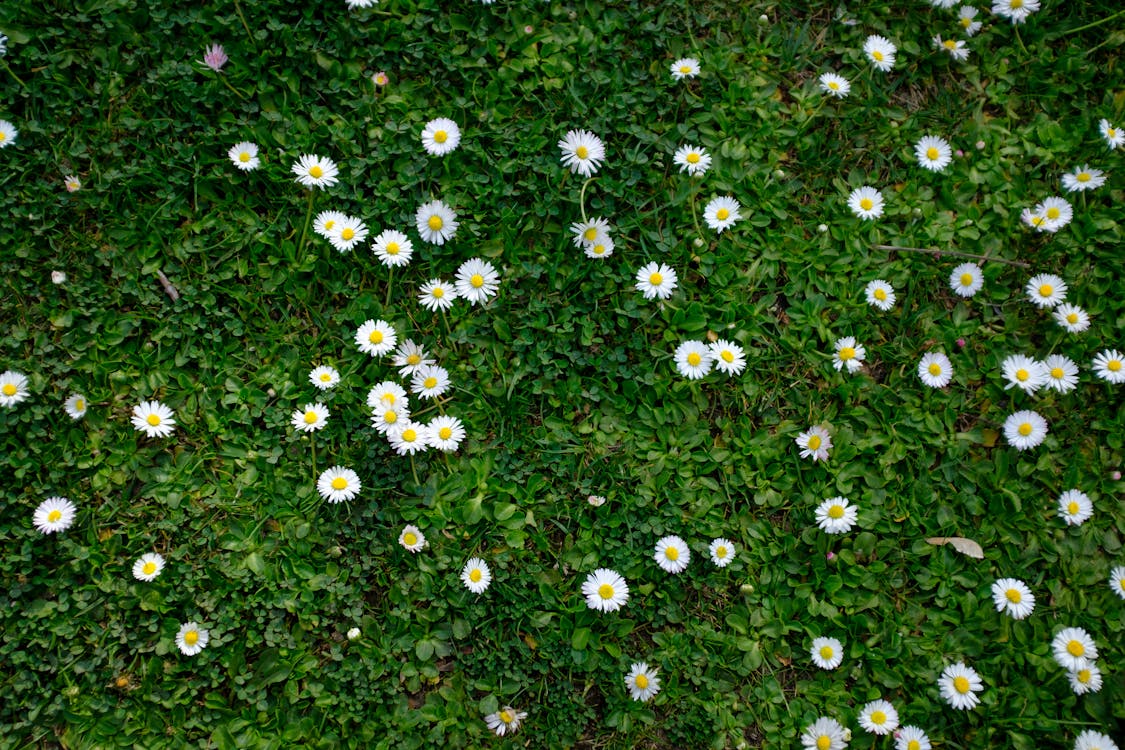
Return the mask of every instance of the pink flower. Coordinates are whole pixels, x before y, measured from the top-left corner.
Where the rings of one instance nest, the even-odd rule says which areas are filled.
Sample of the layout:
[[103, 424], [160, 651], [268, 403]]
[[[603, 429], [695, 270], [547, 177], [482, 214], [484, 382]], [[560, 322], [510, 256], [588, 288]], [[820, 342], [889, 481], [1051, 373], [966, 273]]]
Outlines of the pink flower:
[[380, 71], [372, 74], [372, 79], [373, 83], [377, 86], [382, 87], [387, 85], [389, 81], [388, 75], [384, 71]]
[[228, 58], [222, 46], [218, 44], [212, 44], [205, 52], [202, 62], [208, 67], [217, 72], [221, 71], [222, 67], [228, 62]]

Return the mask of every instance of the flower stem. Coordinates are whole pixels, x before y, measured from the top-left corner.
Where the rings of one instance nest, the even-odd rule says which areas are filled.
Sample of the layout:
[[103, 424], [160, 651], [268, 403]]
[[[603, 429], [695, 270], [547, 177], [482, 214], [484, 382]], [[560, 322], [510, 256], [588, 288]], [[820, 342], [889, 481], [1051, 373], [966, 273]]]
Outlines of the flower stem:
[[314, 194], [310, 189], [309, 194], [307, 211], [304, 225], [298, 247], [297, 254], [298, 262], [303, 256], [303, 250], [307, 235], [307, 231], [312, 218]]
[[393, 271], [394, 269], [392, 265], [389, 270], [388, 278], [387, 283], [387, 292], [385, 301], [384, 306], [384, 310], [390, 307], [392, 285], [393, 277]]
[[26, 85], [14, 72], [10, 67], [7, 62], [0, 60], [0, 64], [2, 64], [9, 74], [19, 83], [22, 88], [27, 89]]
[[584, 204], [584, 197], [588, 185], [596, 179], [595, 177], [591, 177], [584, 182], [580, 191], [580, 208], [583, 222], [587, 222], [587, 216]]
[[312, 459], [313, 475], [314, 479], [318, 476], [317, 469], [316, 442], [315, 436], [310, 436], [310, 438], [312, 449]]
[[247, 34], [252, 46], [256, 47], [253, 35], [243, 13], [239, 0], [234, 0], [234, 7]]
[[1087, 30], [1088, 29], [1096, 27], [1113, 20], [1119, 16], [1125, 14], [1125, 9], [1124, 9], [1111, 15], [1096, 21], [1081, 26], [1058, 33], [1055, 37], [1059, 37]]

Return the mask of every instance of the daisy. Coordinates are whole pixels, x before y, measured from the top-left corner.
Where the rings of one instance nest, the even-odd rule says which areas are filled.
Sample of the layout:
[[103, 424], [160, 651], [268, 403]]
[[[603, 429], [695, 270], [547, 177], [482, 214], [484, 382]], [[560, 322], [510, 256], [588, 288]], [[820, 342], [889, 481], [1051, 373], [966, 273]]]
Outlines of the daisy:
[[943, 40], [939, 34], [933, 37], [932, 41], [935, 48], [941, 50], [948, 52], [955, 61], [963, 61], [968, 59], [971, 51], [967, 48], [966, 43], [962, 40], [947, 39]]
[[291, 425], [296, 429], [303, 432], [311, 432], [320, 430], [325, 426], [329, 415], [329, 409], [319, 402], [307, 404], [302, 408], [294, 411], [291, 417]]
[[517, 731], [522, 720], [527, 717], [527, 713], [522, 711], [516, 711], [511, 706], [507, 706], [492, 714], [485, 716], [485, 720], [488, 728], [492, 730], [499, 736], [504, 736], [505, 733]]
[[431, 311], [440, 310], [444, 311], [450, 309], [457, 297], [457, 292], [454, 286], [440, 279], [435, 278], [428, 281], [419, 288], [418, 300], [421, 305]]
[[344, 216], [339, 222], [335, 223], [328, 236], [329, 242], [340, 252], [347, 252], [366, 239], [369, 231], [364, 222], [356, 217]]
[[849, 81], [845, 78], [833, 72], [826, 72], [819, 77], [820, 86], [823, 91], [837, 98], [844, 98], [849, 94], [851, 86]]
[[713, 198], [706, 206], [703, 213], [705, 221], [710, 228], [715, 229], [718, 234], [730, 227], [741, 218], [740, 211], [740, 204], [733, 197], [727, 196]]
[[746, 364], [745, 353], [742, 347], [730, 341], [720, 339], [710, 344], [709, 349], [716, 369], [730, 376], [735, 376], [742, 372]]
[[433, 418], [427, 426], [430, 443], [430, 447], [445, 452], [455, 452], [466, 436], [466, 432], [460, 419], [450, 416], [442, 415]]
[[578, 173], [585, 177], [593, 175], [600, 167], [600, 162], [605, 159], [605, 148], [603, 142], [591, 132], [584, 130], [569, 130], [563, 140], [558, 141], [558, 146], [562, 152], [561, 160], [564, 166], [569, 167], [572, 173]]
[[366, 402], [368, 406], [373, 408], [386, 405], [397, 407], [406, 406], [407, 393], [403, 387], [392, 381], [383, 381], [372, 387], [367, 395]]
[[316, 187], [322, 189], [334, 185], [338, 180], [338, 170], [336, 164], [329, 159], [311, 155], [302, 155], [297, 163], [293, 164], [291, 170], [296, 176], [296, 180], [301, 184], [310, 188]]
[[843, 657], [842, 644], [838, 639], [830, 637], [818, 637], [813, 640], [811, 650], [811, 657], [815, 665], [822, 669], [831, 670], [836, 669], [842, 662]]
[[591, 258], [600, 259], [606, 258], [613, 254], [615, 245], [611, 238], [606, 238], [592, 243], [584, 244], [584, 251], [586, 256]]
[[884, 200], [879, 190], [869, 186], [863, 186], [852, 191], [848, 199], [848, 205], [855, 215], [864, 220], [877, 218], [883, 214]]
[[371, 7], [376, 4], [377, 4], [378, 0], [344, 0], [349, 9], [358, 9]]
[[229, 60], [222, 45], [216, 44], [211, 44], [205, 51], [202, 61], [204, 65], [216, 72], [220, 72], [222, 68]]
[[915, 726], [908, 725], [903, 727], [895, 733], [895, 750], [931, 750], [932, 746], [928, 737], [923, 730]]
[[18, 131], [11, 122], [0, 119], [0, 148], [4, 148], [9, 146], [14, 143], [18, 135]]
[[943, 352], [927, 352], [921, 359], [918, 366], [918, 375], [926, 385], [935, 388], [943, 388], [951, 382], [953, 371], [949, 358]]
[[1040, 9], [1040, 0], [993, 0], [992, 13], [1011, 19], [1012, 25], [1025, 22], [1030, 14]]
[[174, 413], [170, 408], [156, 400], [143, 402], [133, 407], [131, 422], [136, 430], [144, 432], [148, 437], [166, 437], [172, 434], [176, 423], [173, 417]]
[[1044, 222], [1038, 227], [1045, 231], [1054, 232], [1071, 222], [1073, 215], [1073, 209], [1069, 202], [1058, 196], [1053, 196], [1045, 199], [1034, 208], [1034, 213], [1044, 217]]
[[1052, 308], [1064, 301], [1068, 286], [1061, 278], [1053, 274], [1038, 274], [1030, 279], [1025, 287], [1025, 291], [1030, 301], [1038, 307], [1043, 308]]
[[1046, 219], [1040, 212], [1025, 208], [1021, 213], [1020, 218], [1022, 222], [1039, 231], [1049, 231]]
[[1046, 369], [1042, 363], [1023, 355], [1011, 355], [1002, 362], [1003, 377], [1009, 382], [1004, 386], [1006, 390], [1014, 386], [1018, 387], [1028, 393], [1032, 394], [1042, 386], [1046, 384], [1048, 377]]
[[1045, 385], [1049, 388], [1061, 393], [1068, 393], [1078, 385], [1078, 367], [1073, 361], [1062, 355], [1050, 355], [1043, 363], [1044, 369], [1047, 375]]
[[656, 669], [650, 667], [644, 662], [632, 663], [629, 673], [625, 677], [625, 683], [630, 692], [631, 698], [638, 701], [646, 702], [656, 695], [660, 690], [660, 681]]
[[930, 4], [938, 8], [944, 9], [948, 9], [956, 4], [957, 0], [929, 0]]
[[915, 145], [915, 154], [920, 165], [931, 171], [940, 172], [952, 162], [952, 150], [948, 142], [942, 138], [934, 136], [924, 136]]
[[827, 460], [829, 451], [832, 446], [830, 435], [824, 427], [817, 425], [811, 427], [806, 431], [802, 432], [795, 438], [795, 442], [800, 447], [800, 458], [811, 458], [814, 462]]
[[458, 147], [461, 137], [459, 126], [452, 120], [445, 118], [437, 118], [427, 123], [421, 134], [422, 145], [427, 153], [434, 156], [442, 156], [451, 152]]
[[369, 319], [357, 329], [354, 340], [360, 351], [373, 356], [380, 356], [390, 353], [395, 349], [397, 342], [397, 335], [393, 327], [385, 321]]
[[595, 508], [600, 507], [606, 503], [608, 499], [604, 496], [596, 495], [588, 495], [587, 500], [588, 504]]
[[1056, 662], [1065, 669], [1073, 671], [1085, 668], [1090, 661], [1096, 660], [1098, 654], [1096, 645], [1087, 632], [1082, 628], [1070, 627], [1062, 630], [1055, 636], [1052, 642], [1052, 649]]
[[361, 480], [353, 470], [342, 466], [334, 466], [322, 472], [319, 477], [317, 484], [317, 489], [322, 498], [333, 504], [354, 499], [362, 489]]
[[609, 223], [602, 217], [596, 217], [585, 221], [572, 223], [570, 228], [575, 246], [581, 248], [596, 242], [602, 242], [608, 240], [610, 227]]
[[484, 592], [489, 586], [492, 579], [489, 567], [482, 559], [474, 557], [469, 560], [464, 567], [461, 575], [461, 579], [466, 587], [473, 593], [478, 595]]
[[143, 555], [133, 563], [132, 574], [136, 579], [147, 582], [153, 580], [160, 575], [165, 565], [165, 560], [159, 553], [148, 553]]
[[1057, 323], [1069, 332], [1074, 333], [1079, 333], [1088, 329], [1090, 324], [1090, 320], [1089, 316], [1083, 309], [1071, 304], [1064, 303], [1058, 305], [1053, 312], [1053, 316]]
[[714, 362], [713, 355], [710, 348], [704, 342], [689, 340], [681, 343], [674, 352], [673, 358], [677, 371], [683, 376], [692, 380], [703, 378], [709, 373]]
[[0, 406], [11, 407], [27, 398], [29, 394], [27, 377], [21, 373], [10, 370], [0, 374]]
[[392, 365], [399, 368], [399, 375], [403, 377], [411, 376], [421, 366], [434, 364], [435, 360], [429, 357], [423, 346], [417, 344], [408, 339], [401, 342], [392, 357]]
[[385, 230], [374, 238], [372, 248], [373, 253], [387, 267], [403, 266], [409, 263], [413, 252], [413, 245], [406, 235], [396, 230]]
[[890, 71], [894, 66], [897, 47], [886, 38], [878, 35], [870, 35], [864, 42], [863, 51], [875, 68], [883, 72]]
[[979, 265], [967, 261], [954, 268], [950, 275], [949, 282], [952, 291], [962, 297], [969, 298], [975, 295], [983, 286], [983, 272]]
[[76, 176], [72, 175], [64, 176], [64, 184], [67, 191], [72, 193], [80, 190], [82, 185], [80, 179]]
[[320, 366], [313, 369], [309, 374], [309, 381], [316, 387], [321, 390], [326, 390], [331, 388], [338, 384], [340, 380], [340, 375], [337, 370], [329, 366]]
[[674, 79], [679, 80], [696, 77], [700, 72], [700, 65], [698, 60], [694, 58], [681, 58], [671, 64], [671, 74]]
[[867, 703], [861, 710], [858, 720], [862, 728], [871, 733], [879, 735], [891, 734], [898, 726], [899, 720], [897, 712], [893, 705], [885, 700], [880, 699]]
[[972, 37], [981, 29], [982, 25], [976, 18], [979, 12], [975, 7], [969, 6], [963, 6], [959, 9], [958, 22], [961, 26], [966, 36]]
[[1034, 411], [1024, 410], [1015, 413], [1006, 418], [1003, 429], [1006, 438], [1010, 444], [1018, 450], [1024, 450], [1035, 447], [1042, 443], [1048, 433], [1048, 425], [1045, 419]]
[[588, 608], [608, 612], [618, 611], [627, 601], [629, 596], [629, 589], [625, 579], [611, 569], [599, 568], [588, 575], [581, 588], [582, 593], [586, 600]]
[[[1099, 123], [1099, 129], [1101, 134], [1106, 141], [1108, 146], [1112, 150], [1121, 145], [1125, 144], [1125, 130], [1114, 127], [1107, 119], [1101, 119]], [[0, 121], [0, 131], [2, 131], [4, 125], [11, 127], [10, 123]], [[6, 145], [2, 138], [0, 139], [0, 146]]]
[[847, 533], [856, 524], [858, 515], [858, 506], [850, 505], [848, 499], [841, 497], [834, 497], [824, 501], [817, 507], [815, 514], [818, 526], [828, 534], [840, 534]]
[[1079, 526], [1093, 515], [1093, 505], [1088, 495], [1077, 489], [1071, 489], [1062, 493], [1057, 500], [1057, 510], [1059, 517], [1065, 520], [1068, 525]]
[[1090, 730], [1085, 730], [1078, 735], [1075, 742], [1074, 750], [1119, 750], [1117, 745], [1109, 736]]
[[844, 750], [847, 746], [847, 738], [849, 734], [839, 722], [829, 717], [821, 717], [805, 729], [800, 738], [800, 742], [805, 750]]
[[318, 213], [313, 222], [313, 228], [316, 233], [326, 239], [330, 238], [333, 231], [339, 222], [347, 218], [346, 215], [341, 212], [333, 210], [326, 210]]
[[1034, 609], [1035, 603], [1035, 597], [1025, 583], [1017, 579], [1003, 578], [993, 582], [991, 589], [993, 600], [997, 611], [1008, 615], [1014, 619], [1021, 620], [1030, 615]]
[[466, 299], [473, 305], [486, 303], [490, 297], [495, 296], [499, 286], [500, 278], [494, 267], [488, 262], [477, 258], [473, 258], [459, 265], [455, 278], [455, 285], [458, 297]]
[[183, 654], [189, 656], [196, 655], [208, 645], [209, 639], [209, 631], [201, 627], [193, 621], [182, 624], [175, 638], [175, 643]]
[[373, 408], [372, 423], [378, 433], [388, 435], [391, 430], [410, 420], [410, 412], [406, 400], [402, 400], [397, 404], [393, 406], [386, 403], [381, 403]]
[[1100, 670], [1094, 662], [1088, 662], [1086, 666], [1078, 670], [1068, 671], [1068, 679], [1072, 688], [1076, 695], [1083, 695], [1089, 692], [1099, 692], [1102, 686], [1102, 676]]
[[1123, 366], [1125, 355], [1116, 350], [1107, 349], [1097, 354], [1092, 363], [1096, 376], [1108, 382], [1116, 384], [1125, 382], [1125, 366]]
[[424, 452], [429, 448], [428, 431], [425, 425], [404, 420], [388, 430], [386, 434], [391, 447], [400, 455], [413, 455], [418, 452]]
[[879, 278], [868, 283], [865, 287], [865, 297], [868, 304], [873, 306], [882, 311], [886, 311], [891, 309], [895, 303], [896, 299], [896, 295], [892, 286], [887, 282]]
[[1113, 568], [1110, 574], [1109, 581], [1110, 588], [1121, 598], [1125, 600], [1125, 566], [1118, 566]]
[[64, 408], [67, 414], [71, 419], [76, 420], [85, 416], [87, 409], [87, 401], [84, 395], [77, 394], [72, 394], [64, 404]]
[[1085, 165], [1070, 173], [1064, 174], [1062, 178], [1062, 185], [1068, 192], [1092, 190], [1102, 186], [1106, 181], [1105, 173], [1100, 170]]
[[401, 532], [398, 538], [399, 544], [409, 551], [415, 553], [427, 546], [427, 541], [421, 531], [415, 525], [406, 525]]
[[680, 167], [681, 172], [685, 172], [691, 176], [703, 175], [710, 167], [713, 158], [703, 148], [691, 145], [683, 145], [675, 152], [673, 158], [675, 164]]
[[651, 262], [637, 271], [635, 288], [642, 293], [645, 299], [668, 299], [676, 288], [678, 279], [674, 269], [662, 263]]
[[33, 515], [33, 522], [38, 531], [44, 534], [54, 533], [64, 531], [71, 526], [74, 520], [77, 508], [69, 499], [62, 497], [50, 497], [39, 504]]
[[[716, 538], [709, 544], [709, 552], [711, 560], [717, 567], [722, 568], [726, 567], [734, 558], [736, 554], [736, 548], [733, 542], [724, 538]], [[1125, 598], [1125, 592], [1121, 595]]]
[[833, 367], [838, 371], [846, 368], [849, 374], [860, 370], [866, 354], [864, 346], [857, 344], [855, 338], [850, 336], [838, 339], [834, 345]]
[[659, 566], [667, 573], [677, 574], [685, 570], [690, 561], [690, 550], [684, 541], [679, 536], [671, 535], [660, 538], [655, 547], [654, 558]]
[[983, 689], [983, 684], [977, 672], [963, 663], [959, 662], [946, 667], [939, 678], [939, 688], [942, 696], [951, 707], [961, 710], [971, 709], [979, 703], [978, 693]]
[[371, 75], [372, 83], [379, 87], [386, 86], [389, 82], [389, 77], [385, 71], [378, 71]]
[[419, 206], [415, 215], [416, 229], [424, 241], [440, 246], [453, 237], [459, 225], [455, 211], [441, 200], [434, 200]]
[[260, 164], [257, 145], [251, 142], [240, 142], [232, 146], [228, 151], [228, 156], [237, 168], [244, 171], [250, 171], [256, 169]]
[[411, 391], [425, 398], [435, 398], [447, 391], [450, 385], [449, 373], [445, 368], [432, 364], [419, 366], [413, 373], [411, 383]]

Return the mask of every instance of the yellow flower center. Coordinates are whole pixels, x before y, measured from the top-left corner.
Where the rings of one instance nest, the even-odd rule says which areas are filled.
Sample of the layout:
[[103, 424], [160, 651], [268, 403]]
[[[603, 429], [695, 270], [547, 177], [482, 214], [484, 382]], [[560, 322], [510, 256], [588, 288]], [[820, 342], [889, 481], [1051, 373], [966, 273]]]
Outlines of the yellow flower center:
[[452, 428], [446, 426], [439, 429], [438, 434], [440, 439], [445, 440], [449, 440], [452, 435]]
[[1078, 313], [1071, 312], [1066, 315], [1066, 321], [1070, 324], [1074, 324], [1078, 323], [1079, 319]]
[[1090, 682], [1092, 675], [1091, 671], [1088, 669], [1083, 669], [1076, 672], [1076, 677], [1079, 682], [1083, 684]]
[[443, 130], [437, 130], [433, 135], [433, 139], [435, 142], [440, 144], [445, 142], [448, 138], [448, 134]]
[[430, 376], [424, 380], [423, 384], [424, 388], [428, 389], [432, 389], [436, 387], [438, 383], [438, 379], [434, 376]]
[[[945, 40], [942, 45], [948, 50], [954, 50], [957, 48], [957, 44], [955, 40]], [[931, 159], [935, 159], [937, 156], [930, 156]], [[936, 151], [936, 149], [931, 149], [931, 151]]]
[[866, 197], [860, 200], [860, 204], [861, 208], [866, 211], [872, 209], [874, 204], [872, 199]]
[[1087, 172], [1081, 172], [1076, 176], [1076, 180], [1083, 183], [1087, 182], [1091, 180], [1091, 175]]
[[699, 163], [701, 156], [695, 152], [691, 152], [685, 157], [686, 161], [690, 164], [695, 164]]
[[808, 437], [807, 443], [807, 447], [812, 450], [817, 450], [821, 445], [822, 439], [817, 435], [812, 435]]
[[840, 505], [837, 504], [830, 507], [828, 511], [828, 516], [833, 519], [839, 519], [843, 517], [845, 513], [844, 508]]
[[721, 221], [725, 220], [729, 217], [730, 213], [728, 209], [724, 208], [719, 208], [716, 213], [716, 218]]
[[439, 299], [444, 296], [444, 289], [440, 287], [435, 287], [431, 292], [431, 294], [434, 298]]
[[658, 286], [662, 284], [663, 280], [662, 274], [658, 273], [652, 273], [649, 278], [650, 285], [654, 286]]
[[881, 302], [887, 300], [887, 293], [883, 288], [878, 288], [874, 290], [873, 297], [874, 295], [875, 299]]
[[961, 25], [965, 28], [968, 28], [972, 23], [972, 19], [968, 17], [962, 17], [960, 20]]
[[331, 487], [336, 490], [342, 490], [348, 488], [348, 481], [343, 477], [335, 477], [331, 483]]
[[427, 224], [430, 229], [434, 231], [442, 230], [443, 225], [443, 221], [441, 217], [437, 215], [432, 215], [428, 220]]
[[1018, 434], [1025, 437], [1031, 434], [1033, 428], [1031, 424], [1026, 422], [1019, 425], [1018, 430]]
[[1117, 132], [1115, 128], [1111, 128], [1107, 129], [1107, 135], [1111, 138], [1115, 138], [1117, 134]]
[[156, 562], [149, 561], [143, 564], [142, 571], [144, 575], [151, 575], [155, 573], [157, 568]]
[[974, 281], [973, 275], [969, 273], [963, 273], [960, 278], [960, 284], [963, 286], [968, 287], [972, 285]]
[[1048, 219], [1054, 220], [1059, 218], [1060, 214], [1060, 209], [1053, 206], [1047, 209], [1046, 215]]
[[1050, 376], [1054, 379], [1062, 379], [1065, 374], [1063, 369], [1058, 367], [1050, 369]]
[[1022, 600], [1022, 594], [1018, 589], [1010, 588], [1005, 592], [1005, 596], [1008, 601], [1014, 604], [1019, 604]]
[[387, 392], [381, 396], [381, 400], [389, 404], [393, 405], [395, 401], [395, 396], [392, 392]]
[[317, 422], [319, 418], [317, 412], [313, 410], [309, 410], [304, 413], [303, 419], [306, 424], [313, 424]]
[[715, 555], [720, 559], [725, 558], [728, 554], [728, 550], [726, 546], [720, 546], [716, 548]]
[[687, 359], [688, 364], [694, 367], [699, 366], [702, 360], [701, 356], [697, 352], [692, 352], [688, 354]]
[[957, 692], [963, 694], [969, 692], [970, 688], [970, 682], [965, 676], [956, 676], [953, 681], [953, 686]]
[[1042, 216], [1035, 215], [1031, 217], [1031, 224], [1034, 226], [1038, 226], [1043, 223], [1044, 219]]
[[583, 239], [588, 242], [593, 242], [597, 237], [597, 229], [594, 227], [588, 227], [583, 234]]
[[318, 165], [313, 165], [309, 170], [309, 174], [312, 178], [317, 179], [321, 178], [324, 173], [322, 168]]
[[598, 595], [604, 600], [608, 600], [614, 598], [615, 592], [614, 587], [607, 583], [603, 583], [598, 590]]
[[816, 746], [818, 750], [830, 750], [831, 746], [831, 737], [827, 735], [820, 735], [816, 741]]
[[2, 131], [0, 131], [0, 142], [6, 140], [7, 136], [7, 134]]
[[402, 434], [402, 439], [406, 442], [414, 442], [417, 438], [417, 432], [413, 429], [409, 428], [404, 430]]
[[326, 372], [320, 375], [320, 380], [327, 383], [327, 382], [331, 381], [331, 374]]
[[721, 359], [726, 362], [729, 363], [733, 362], [735, 358], [733, 353], [729, 350], [723, 350], [720, 355]]
[[1023, 0], [1010, 0], [1010, 9], [1021, 9], [1023, 6]]
[[406, 360], [407, 364], [414, 366], [418, 365], [421, 361], [421, 357], [417, 354], [411, 354], [407, 355]]
[[377, 329], [373, 329], [369, 335], [369, 342], [373, 344], [379, 344], [383, 342], [384, 338], [383, 332]]
[[581, 145], [576, 148], [575, 152], [576, 156], [580, 159], [584, 159], [588, 158], [589, 152], [587, 146]]
[[324, 230], [327, 232], [331, 231], [337, 221], [333, 220], [327, 220], [324, 224]]
[[472, 582], [479, 582], [482, 578], [482, 574], [480, 568], [475, 568], [470, 572], [469, 577]]
[[251, 161], [251, 155], [245, 151], [240, 152], [238, 157], [239, 161], [245, 163]]
[[643, 674], [638, 674], [635, 678], [635, 684], [638, 689], [643, 690], [647, 688], [649, 684], [648, 678]]
[[880, 50], [876, 50], [872, 52], [872, 56], [874, 60], [881, 62], [884, 60], [884, 55]]
[[18, 389], [14, 384], [10, 383], [5, 383], [1, 389], [4, 395], [9, 397], [15, 395]]
[[[406, 546], [414, 546], [417, 542], [417, 537], [414, 533], [410, 532], [406, 532], [403, 536], [403, 541]], [[479, 572], [474, 570], [473, 572]]]
[[1022, 382], [1028, 380], [1029, 374], [1026, 369], [1021, 368], [1015, 373], [1017, 380]]
[[159, 415], [154, 413], [149, 415], [145, 418], [147, 423], [152, 426], [157, 426], [161, 424], [161, 419]]
[[606, 249], [604, 244], [598, 244], [593, 246], [592, 250], [595, 255], [601, 255], [605, 253]]
[[828, 84], [828, 88], [834, 91], [836, 91], [840, 89], [839, 83], [835, 81], [830, 81]]
[[926, 152], [926, 156], [929, 160], [933, 161], [938, 159], [940, 154], [938, 149], [934, 147], [930, 147]]
[[[506, 724], [510, 723], [514, 720], [514, 716], [512, 712], [505, 709], [501, 711], [499, 715], [501, 720]], [[473, 580], [479, 580], [479, 571], [473, 571], [478, 574], [478, 578]]]
[[1121, 371], [1122, 365], [1121, 360], [1113, 359], [1108, 361], [1106, 365], [1107, 369], [1113, 372]]
[[185, 643], [189, 646], [195, 646], [199, 639], [199, 633], [194, 630], [189, 630], [184, 634], [183, 639]]
[[692, 66], [684, 64], [686, 65], [680, 65], [679, 72], [685, 75], [692, 73]]
[[1070, 501], [1067, 505], [1067, 510], [1068, 514], [1072, 515], [1076, 515], [1079, 511], [1080, 507], [1078, 503], [1074, 501]]
[[483, 276], [480, 274], [473, 274], [470, 278], [470, 284], [475, 288], [479, 288], [483, 286], [484, 282]]
[[928, 371], [931, 376], [938, 376], [942, 373], [942, 369], [940, 365], [936, 363], [932, 363], [927, 367]]
[[61, 511], [57, 509], [53, 509], [48, 513], [47, 518], [48, 522], [53, 523], [57, 522], [61, 519], [62, 515]]
[[74, 406], [75, 410], [80, 411], [85, 411], [86, 407], [84, 399], [76, 399]]
[[394, 410], [390, 410], [385, 413], [384, 418], [385, 423], [392, 424], [397, 421], [397, 414]]
[[885, 712], [880, 710], [876, 710], [870, 715], [870, 719], [873, 724], [877, 725], [881, 725], [885, 723], [887, 718]]
[[920, 750], [921, 746], [919, 741], [914, 739], [910, 739], [907, 744], [907, 750]]
[[341, 233], [341, 237], [344, 241], [348, 241], [352, 239], [355, 235], [355, 231], [352, 227], [348, 227], [343, 229]]
[[669, 546], [665, 550], [665, 555], [668, 560], [674, 561], [678, 560], [679, 554], [678, 550], [674, 547]]
[[1075, 657], [1082, 657], [1085, 653], [1085, 647], [1080, 641], [1072, 639], [1068, 643], [1066, 649], [1068, 653]]
[[852, 347], [844, 347], [839, 350], [838, 356], [840, 360], [845, 361], [855, 358], [856, 354], [856, 350]]
[[833, 658], [834, 654], [834, 649], [830, 646], [826, 645], [819, 648], [819, 654], [822, 660], [828, 661]]
[[399, 254], [400, 250], [399, 244], [395, 242], [391, 242], [386, 244], [385, 250], [386, 254], [393, 256]]

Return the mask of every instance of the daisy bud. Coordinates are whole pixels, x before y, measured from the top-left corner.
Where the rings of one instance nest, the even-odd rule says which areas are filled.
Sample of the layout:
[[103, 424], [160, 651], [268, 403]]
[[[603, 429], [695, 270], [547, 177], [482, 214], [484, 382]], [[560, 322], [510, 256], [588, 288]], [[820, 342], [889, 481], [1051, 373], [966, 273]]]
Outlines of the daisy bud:
[[975, 148], [978, 150], [982, 150], [986, 147], [984, 146], [986, 145], [984, 141], [977, 141], [975, 144]]
[[1116, 481], [1121, 480], [1123, 474], [1119, 471], [1115, 471], [1111, 473], [1111, 478]]
[[821, 233], [825, 233], [829, 230], [827, 225], [822, 223], [822, 224], [818, 224], [817, 231]]
[[751, 594], [755, 592], [755, 587], [751, 584], [744, 584], [739, 587], [742, 594]]
[[767, 15], [763, 14], [759, 16], [759, 22], [764, 23], [768, 23], [769, 19]]
[[960, 158], [964, 157], [964, 153], [962, 149], [958, 149], [954, 152], [958, 158]]
[[62, 271], [51, 271], [51, 280], [53, 284], [59, 285], [65, 283], [67, 279], [66, 273]]
[[361, 632], [358, 627], [353, 627], [347, 631], [347, 636], [348, 640], [355, 640], [360, 636]]
[[694, 239], [693, 243], [696, 248], [702, 248], [705, 244], [703, 239], [698, 237]]
[[960, 348], [964, 348], [966, 344], [966, 340], [963, 338], [958, 338], [956, 341], [957, 346]]
[[776, 169], [773, 173], [774, 179], [780, 179], [785, 177], [785, 172], [780, 169]]
[[826, 559], [830, 562], [836, 559], [836, 555], [832, 551], [828, 551], [826, 555]]

